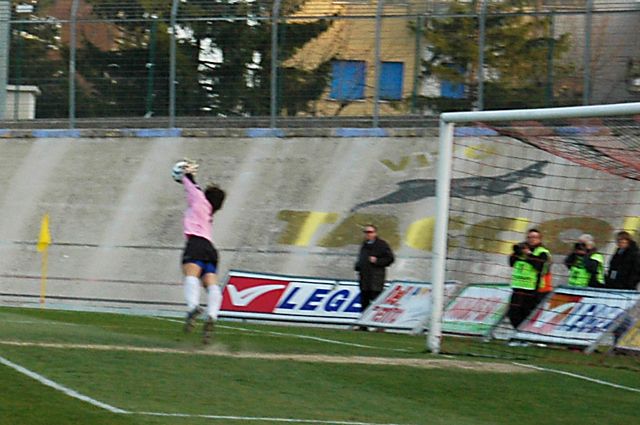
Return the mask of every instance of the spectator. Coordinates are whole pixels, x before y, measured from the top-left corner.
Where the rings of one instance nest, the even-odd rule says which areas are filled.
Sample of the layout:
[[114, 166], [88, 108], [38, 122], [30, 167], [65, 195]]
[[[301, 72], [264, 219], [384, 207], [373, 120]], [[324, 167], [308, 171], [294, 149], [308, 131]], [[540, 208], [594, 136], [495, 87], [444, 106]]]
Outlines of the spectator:
[[629, 233], [625, 231], [621, 231], [616, 234], [617, 249], [610, 260], [608, 269], [605, 280], [606, 287], [610, 289], [617, 289], [636, 290], [638, 282], [640, 281], [640, 259], [638, 246]]
[[509, 264], [513, 268], [511, 281], [512, 293], [509, 308], [507, 315], [513, 327], [517, 328], [536, 307], [543, 293], [540, 289], [547, 286], [544, 280], [549, 273], [551, 262], [551, 252], [542, 245], [542, 235], [538, 229], [530, 229], [527, 234], [527, 240], [513, 246], [513, 252], [509, 258]]
[[602, 254], [598, 252], [594, 242], [593, 236], [589, 234], [583, 234], [578, 238], [578, 242], [574, 246], [573, 251], [566, 257], [564, 262], [569, 271], [568, 285], [576, 287], [587, 287], [604, 288], [605, 279], [604, 278], [604, 258]]
[[[382, 239], [378, 238], [377, 229], [375, 225], [369, 224], [364, 227], [364, 240], [360, 249], [358, 258], [355, 265], [355, 271], [358, 272], [362, 311], [363, 313], [370, 304], [373, 301], [379, 296], [383, 289], [386, 277], [386, 268], [394, 262], [394, 255], [388, 243]], [[361, 326], [357, 329], [367, 331], [366, 327]]]

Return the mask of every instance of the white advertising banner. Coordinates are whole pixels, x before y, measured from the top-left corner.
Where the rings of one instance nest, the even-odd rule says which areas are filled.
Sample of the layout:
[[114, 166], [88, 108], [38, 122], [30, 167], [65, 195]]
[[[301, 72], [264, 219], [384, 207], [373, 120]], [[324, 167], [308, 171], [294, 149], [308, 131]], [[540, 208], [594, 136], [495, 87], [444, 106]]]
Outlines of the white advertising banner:
[[220, 316], [225, 317], [262, 319], [303, 322], [351, 324], [361, 315], [360, 294], [358, 283], [354, 281], [347, 281], [254, 273], [233, 270], [229, 272], [224, 290]]
[[[411, 330], [415, 332], [423, 330], [431, 311], [431, 297], [432, 285], [428, 283], [393, 281], [367, 309], [357, 323], [359, 325], [383, 328]], [[457, 288], [458, 282], [445, 282], [445, 298], [451, 296]]]
[[588, 346], [600, 340], [605, 333], [613, 331], [625, 316], [627, 311], [635, 305], [640, 298], [640, 292], [634, 291], [563, 287], [558, 288], [544, 299], [525, 322], [520, 325], [514, 338], [524, 340], [582, 346]]
[[488, 283], [484, 284], [472, 284], [465, 287], [446, 307], [443, 316], [442, 332], [483, 336], [489, 334], [494, 327], [502, 320], [507, 311], [512, 291], [509, 284]]

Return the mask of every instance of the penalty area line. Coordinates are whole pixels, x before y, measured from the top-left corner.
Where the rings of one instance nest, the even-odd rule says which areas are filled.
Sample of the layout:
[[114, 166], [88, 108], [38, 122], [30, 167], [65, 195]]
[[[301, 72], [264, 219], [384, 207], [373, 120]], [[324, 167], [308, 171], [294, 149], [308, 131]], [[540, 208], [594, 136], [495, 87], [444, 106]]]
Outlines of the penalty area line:
[[69, 396], [91, 404], [95, 406], [109, 411], [113, 413], [124, 414], [129, 413], [129, 412], [99, 401], [87, 396], [67, 387], [57, 383], [43, 376], [10, 361], [0, 355], [0, 363], [45, 385], [63, 393]]
[[515, 362], [512, 363], [515, 365], [540, 371], [554, 373], [575, 378], [584, 380], [598, 384], [603, 385], [610, 386], [616, 388], [634, 392], [640, 393], [640, 389], [613, 383], [606, 381], [593, 378], [569, 372], [553, 369], [537, 366]]
[[0, 364], [4, 365], [39, 382], [40, 383], [64, 394], [115, 414], [138, 415], [162, 417], [189, 418], [198, 418], [220, 420], [276, 422], [293, 423], [320, 424], [353, 425], [402, 425], [404, 424], [362, 422], [333, 420], [299, 419], [289, 418], [255, 417], [220, 415], [196, 414], [131, 411], [124, 410], [94, 399], [56, 382], [0, 356]]

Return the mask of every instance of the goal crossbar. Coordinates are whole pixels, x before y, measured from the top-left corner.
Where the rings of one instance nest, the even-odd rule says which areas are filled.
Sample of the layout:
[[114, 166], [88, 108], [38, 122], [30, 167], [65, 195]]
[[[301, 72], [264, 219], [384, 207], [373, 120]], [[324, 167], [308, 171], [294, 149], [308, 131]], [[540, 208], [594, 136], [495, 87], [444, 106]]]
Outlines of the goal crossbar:
[[461, 123], [497, 121], [517, 121], [604, 117], [632, 115], [640, 115], [640, 102], [615, 104], [535, 109], [455, 112], [441, 113], [439, 123], [439, 155], [437, 169], [436, 198], [436, 218], [433, 239], [432, 272], [432, 305], [427, 338], [427, 349], [433, 353], [439, 353], [442, 335], [442, 319], [444, 307], [444, 287], [445, 277], [450, 194], [450, 187], [452, 171], [454, 129], [456, 124]]

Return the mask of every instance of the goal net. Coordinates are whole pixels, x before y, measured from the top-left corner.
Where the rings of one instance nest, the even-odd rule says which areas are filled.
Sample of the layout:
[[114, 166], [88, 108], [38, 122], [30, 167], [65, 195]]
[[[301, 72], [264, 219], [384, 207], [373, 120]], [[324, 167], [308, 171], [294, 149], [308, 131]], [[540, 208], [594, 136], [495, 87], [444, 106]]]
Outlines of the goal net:
[[[512, 271], [508, 259], [514, 245], [524, 241], [528, 230], [536, 227], [543, 234], [543, 243], [552, 254], [551, 276], [554, 288], [566, 284], [568, 271], [563, 262], [580, 235], [586, 233], [593, 235], [599, 251], [605, 255], [605, 265], [615, 248], [615, 233], [624, 229], [636, 237], [640, 228], [640, 103], [526, 110], [447, 113], [441, 114], [437, 192], [437, 214], [433, 245], [433, 300], [427, 342], [429, 351], [440, 352], [442, 332], [457, 331], [447, 322], [443, 286], [444, 280], [456, 280], [477, 291], [469, 291], [468, 297], [486, 297], [488, 287], [495, 292], [495, 301], [503, 303], [501, 312], [507, 309]], [[514, 331], [508, 321], [503, 320], [491, 329], [491, 336], [508, 335]], [[471, 311], [475, 306], [480, 309], [486, 308], [486, 303], [467, 302], [463, 308], [473, 317], [483, 316], [487, 311]]]

